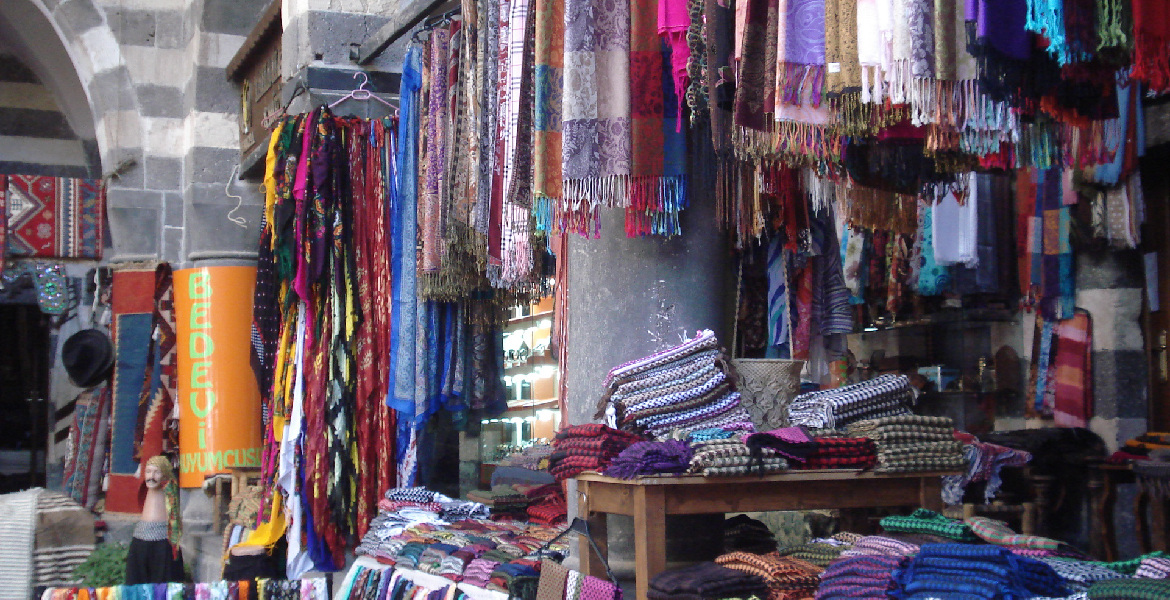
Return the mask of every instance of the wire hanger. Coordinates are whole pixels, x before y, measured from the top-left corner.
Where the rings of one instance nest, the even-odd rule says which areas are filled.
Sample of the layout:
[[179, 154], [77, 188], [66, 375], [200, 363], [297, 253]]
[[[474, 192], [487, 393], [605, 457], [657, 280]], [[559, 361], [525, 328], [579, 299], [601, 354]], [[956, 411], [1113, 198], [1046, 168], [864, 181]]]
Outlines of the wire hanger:
[[330, 104], [328, 108], [333, 108], [345, 101], [350, 100], [354, 100], [367, 101], [371, 99], [375, 100], [391, 108], [397, 108], [395, 105], [379, 97], [365, 87], [369, 80], [368, 75], [363, 71], [356, 71], [353, 76], [355, 80], [360, 76], [362, 81], [358, 88], [350, 92], [341, 98]]
[[417, 44], [422, 42], [421, 35], [428, 33], [432, 30], [441, 27], [451, 24], [455, 16], [461, 13], [461, 8], [455, 8], [441, 15], [430, 17], [424, 20], [420, 28], [413, 33], [411, 37], [412, 42]]

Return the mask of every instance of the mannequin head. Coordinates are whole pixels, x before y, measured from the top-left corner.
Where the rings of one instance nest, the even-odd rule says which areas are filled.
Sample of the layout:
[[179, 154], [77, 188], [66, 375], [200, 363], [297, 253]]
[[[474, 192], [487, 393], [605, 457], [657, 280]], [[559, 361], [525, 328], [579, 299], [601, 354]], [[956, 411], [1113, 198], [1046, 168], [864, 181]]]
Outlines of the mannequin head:
[[152, 490], [159, 489], [165, 482], [163, 479], [162, 473], [156, 465], [149, 464], [145, 467], [144, 474], [146, 487]]
[[147, 462], [143, 470], [143, 476], [146, 487], [150, 490], [161, 490], [172, 479], [174, 475], [170, 460], [165, 457], [160, 455], [152, 458]]

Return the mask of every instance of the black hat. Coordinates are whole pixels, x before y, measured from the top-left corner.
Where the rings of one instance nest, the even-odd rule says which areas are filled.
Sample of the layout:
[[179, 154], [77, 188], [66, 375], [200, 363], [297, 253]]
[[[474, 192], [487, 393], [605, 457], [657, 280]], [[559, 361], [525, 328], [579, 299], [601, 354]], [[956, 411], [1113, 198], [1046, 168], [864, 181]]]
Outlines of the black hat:
[[65, 341], [62, 347], [61, 358], [64, 368], [74, 384], [83, 388], [94, 387], [107, 378], [114, 364], [114, 351], [109, 337], [102, 331], [95, 329], [87, 329], [78, 332]]

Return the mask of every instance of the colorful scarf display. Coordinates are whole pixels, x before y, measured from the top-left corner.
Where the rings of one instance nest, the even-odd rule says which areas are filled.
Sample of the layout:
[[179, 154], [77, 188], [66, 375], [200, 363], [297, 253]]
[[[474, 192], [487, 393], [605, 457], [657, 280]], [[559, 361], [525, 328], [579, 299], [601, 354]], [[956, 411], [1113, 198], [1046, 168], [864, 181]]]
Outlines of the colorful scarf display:
[[[101, 181], [95, 180], [14, 174], [0, 176], [0, 195], [5, 197], [3, 205], [6, 210], [7, 224], [5, 235], [0, 237], [4, 243], [3, 254], [18, 257], [101, 259], [105, 240], [105, 187]], [[0, 269], [4, 265], [0, 258]]]

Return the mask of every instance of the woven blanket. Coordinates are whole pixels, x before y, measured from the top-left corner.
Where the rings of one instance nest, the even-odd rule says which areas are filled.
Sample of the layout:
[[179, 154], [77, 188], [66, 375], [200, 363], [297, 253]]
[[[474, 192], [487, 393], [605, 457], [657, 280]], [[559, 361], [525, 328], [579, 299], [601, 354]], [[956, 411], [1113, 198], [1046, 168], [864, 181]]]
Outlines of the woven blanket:
[[905, 516], [892, 515], [883, 518], [880, 523], [884, 530], [898, 532], [925, 533], [943, 536], [954, 540], [966, 542], [974, 542], [980, 539], [964, 522], [948, 518], [938, 513], [925, 509], [916, 509], [911, 515]]
[[900, 375], [883, 375], [871, 380], [844, 387], [801, 394], [794, 399], [789, 407], [790, 423], [811, 428], [837, 428], [864, 417], [867, 411], [897, 406], [907, 407], [917, 400], [917, 392], [907, 377]]
[[619, 385], [642, 373], [697, 352], [718, 348], [718, 342], [712, 330], [700, 330], [695, 337], [677, 346], [665, 350], [647, 357], [628, 362], [611, 369], [604, 383], [605, 387], [611, 388], [615, 385]]
[[959, 441], [952, 440], [950, 441], [892, 444], [886, 443], [877, 445], [877, 453], [880, 458], [890, 458], [894, 459], [917, 455], [962, 456], [963, 446]]
[[35, 542], [36, 508], [37, 498], [42, 492], [42, 488], [34, 488], [22, 492], [0, 495], [0, 510], [5, 517], [0, 520], [0, 600], [27, 600], [30, 596], [34, 578], [33, 561]]
[[712, 562], [702, 562], [687, 567], [665, 571], [654, 576], [649, 583], [649, 597], [664, 600], [680, 598], [687, 600], [693, 599], [724, 598], [735, 596], [744, 597], [757, 594], [761, 599], [766, 596], [767, 586], [759, 576], [728, 568]]
[[1060, 550], [1065, 544], [1057, 540], [1039, 536], [1015, 533], [1005, 522], [985, 517], [969, 517], [964, 520], [966, 524], [976, 536], [989, 543], [1004, 546], [1013, 546], [1044, 550]]
[[101, 180], [77, 179], [30, 175], [0, 175], [0, 194], [6, 197], [8, 220], [6, 254], [25, 257], [101, 259], [104, 242], [105, 218], [105, 191]]
[[602, 424], [590, 423], [591, 424], [576, 425], [565, 428], [555, 434], [554, 447], [557, 446], [557, 441], [573, 438], [585, 438], [596, 437], [604, 435], [619, 440], [627, 440], [631, 443], [639, 441], [644, 441], [644, 438], [630, 433], [617, 430], [606, 426]]
[[690, 375], [699, 370], [714, 366], [719, 353], [715, 348], [694, 353], [681, 359], [675, 360], [642, 373], [635, 378], [626, 381], [615, 387], [611, 397], [614, 402], [627, 400], [629, 396], [633, 395], [645, 390], [668, 386]]
[[1153, 579], [1117, 579], [1095, 582], [1088, 590], [1088, 600], [1163, 600], [1170, 597], [1170, 581]]
[[1140, 565], [1134, 575], [1140, 578], [1163, 579], [1170, 577], [1170, 559], [1151, 557], [1142, 560]]
[[821, 568], [825, 568], [838, 559], [843, 551], [847, 550], [849, 546], [811, 542], [806, 544], [785, 548], [779, 552], [781, 556], [786, 556], [803, 561]]
[[1069, 587], [1078, 591], [1087, 590], [1090, 585], [1097, 581], [1126, 578], [1126, 576], [1105, 566], [1101, 563], [1048, 557], [1038, 557], [1037, 560], [1051, 567], [1066, 583]]
[[1004, 598], [1028, 598], [1034, 596], [1065, 596], [1070, 593], [1060, 577], [1047, 565], [1032, 559], [1016, 556], [1000, 547], [960, 544], [927, 544], [922, 547], [919, 554], [895, 572], [892, 595], [899, 598], [926, 598], [947, 597], [982, 598], [989, 600]]
[[877, 464], [877, 458], [872, 455], [867, 456], [839, 457], [813, 457], [808, 459], [802, 463], [794, 463], [793, 469], [800, 470], [841, 469], [869, 469], [873, 467]]
[[610, 464], [603, 473], [607, 476], [629, 479], [633, 479], [639, 476], [660, 473], [683, 473], [690, 467], [691, 449], [685, 442], [671, 440], [662, 442], [638, 442], [623, 450]]
[[[949, 417], [928, 416], [908, 414], [881, 418], [853, 423], [847, 428], [850, 433], [880, 432], [889, 431], [914, 431], [918, 430], [932, 432], [943, 430], [949, 431], [953, 430], [953, 420]], [[900, 429], [895, 426], [909, 426]]]
[[715, 558], [715, 563], [729, 568], [759, 576], [763, 579], [770, 589], [815, 589], [819, 582], [819, 575], [822, 569], [805, 561], [775, 553], [761, 555], [744, 552], [732, 552]]
[[35, 542], [36, 546], [33, 555], [35, 577], [34, 584], [38, 586], [55, 587], [75, 586], [82, 582], [74, 575], [74, 569], [88, 558], [93, 551], [95, 539], [93, 514], [63, 494], [45, 490], [37, 496]]
[[961, 456], [948, 457], [944, 456], [914, 456], [902, 459], [879, 459], [879, 466], [877, 471], [886, 472], [903, 472], [947, 470], [957, 470], [966, 468], [966, 459]]
[[842, 557], [859, 556], [891, 556], [900, 557], [914, 555], [919, 551], [919, 545], [885, 536], [867, 536], [855, 542], [851, 548], [842, 552]]
[[840, 598], [872, 598], [877, 599], [886, 598], [886, 592], [892, 580], [893, 574], [903, 560], [902, 556], [861, 556], [841, 559], [831, 564], [821, 575], [822, 583], [817, 589], [816, 600], [826, 600]]

